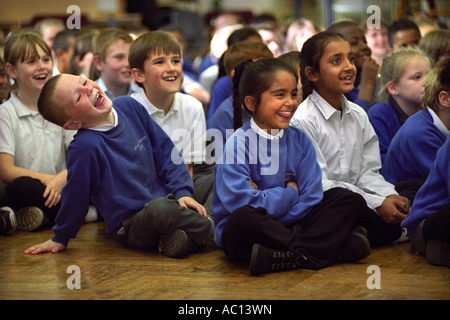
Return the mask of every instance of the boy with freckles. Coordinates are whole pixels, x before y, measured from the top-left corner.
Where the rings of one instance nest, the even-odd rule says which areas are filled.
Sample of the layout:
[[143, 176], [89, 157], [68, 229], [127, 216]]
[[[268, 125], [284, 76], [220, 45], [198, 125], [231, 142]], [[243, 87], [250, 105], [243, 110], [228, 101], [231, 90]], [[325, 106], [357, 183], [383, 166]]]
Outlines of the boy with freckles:
[[35, 254], [45, 252], [60, 252], [66, 248], [70, 239], [75, 237], [83, 222], [90, 198], [94, 202], [100, 214], [105, 218], [108, 233], [113, 234], [114, 239], [127, 246], [143, 250], [158, 250], [170, 257], [180, 257], [199, 249], [208, 238], [211, 230], [211, 223], [207, 216], [205, 208], [192, 198], [193, 188], [188, 169], [184, 163], [176, 164], [174, 146], [171, 140], [151, 118], [143, 107], [131, 97], [121, 97], [111, 101], [95, 82], [77, 76], [62, 74], [50, 79], [42, 90], [38, 103], [39, 112], [48, 120], [65, 128], [78, 130], [68, 150], [68, 169], [67, 184], [62, 193], [61, 208], [56, 219], [56, 224], [53, 230], [55, 234], [52, 239], [25, 250], [26, 254]]

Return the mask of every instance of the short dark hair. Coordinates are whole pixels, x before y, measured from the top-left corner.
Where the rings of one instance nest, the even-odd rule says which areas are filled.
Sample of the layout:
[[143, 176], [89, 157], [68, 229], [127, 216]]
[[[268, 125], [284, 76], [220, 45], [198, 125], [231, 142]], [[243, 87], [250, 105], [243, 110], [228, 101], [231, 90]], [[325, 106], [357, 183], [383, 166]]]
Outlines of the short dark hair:
[[419, 35], [421, 34], [419, 28], [415, 22], [411, 20], [406, 18], [402, 18], [395, 21], [389, 26], [388, 31], [388, 39], [390, 47], [393, 48], [393, 42], [394, 36], [398, 31], [403, 30], [413, 29], [417, 31]]
[[48, 121], [53, 123], [62, 127], [69, 119], [63, 108], [62, 108], [56, 103], [55, 103], [53, 98], [55, 91], [56, 86], [61, 76], [61, 73], [51, 78], [46, 82], [41, 91], [38, 100], [38, 110], [42, 117]]

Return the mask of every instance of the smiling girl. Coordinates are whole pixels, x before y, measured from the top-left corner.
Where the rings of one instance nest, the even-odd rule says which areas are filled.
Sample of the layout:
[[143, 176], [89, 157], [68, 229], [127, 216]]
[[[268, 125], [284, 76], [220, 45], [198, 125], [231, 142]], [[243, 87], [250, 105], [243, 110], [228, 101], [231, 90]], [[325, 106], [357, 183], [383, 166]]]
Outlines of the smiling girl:
[[[322, 193], [321, 174], [314, 149], [309, 138], [301, 131], [288, 125], [297, 107], [297, 83], [298, 75], [295, 69], [279, 58], [242, 61], [237, 65], [233, 79], [234, 126], [239, 129], [227, 140], [221, 160], [216, 164], [213, 209], [215, 225], [215, 241], [231, 259], [250, 264], [250, 273], [256, 274], [300, 268], [318, 269], [327, 266], [336, 261], [355, 261], [366, 257], [370, 252], [369, 243], [362, 232], [356, 232], [357, 215], [365, 204], [362, 197], [339, 187]], [[252, 115], [251, 120], [242, 126], [242, 106]]]
[[302, 130], [311, 138], [317, 154], [317, 158], [322, 170], [322, 183], [324, 191], [336, 187], [342, 187], [357, 193], [365, 199], [367, 204], [364, 210], [361, 210], [362, 218], [361, 222], [368, 230], [369, 239], [372, 245], [388, 244], [399, 239], [403, 233], [399, 223], [405, 218], [410, 206], [408, 199], [399, 196], [393, 185], [385, 181], [379, 172], [381, 166], [378, 139], [365, 111], [357, 105], [347, 100], [343, 94], [352, 90], [356, 75], [354, 56], [349, 43], [339, 34], [331, 32], [321, 32], [308, 40], [303, 47], [301, 57], [301, 78], [303, 86], [304, 100], [293, 117], [291, 124]]
[[29, 31], [19, 31], [8, 38], [5, 45], [5, 68], [8, 75], [14, 82], [10, 99], [0, 106], [0, 179], [7, 184], [8, 206], [14, 210], [17, 220], [17, 229], [31, 231], [41, 226], [45, 218], [52, 224], [58, 211], [61, 191], [66, 182], [66, 148], [72, 139], [74, 132], [64, 130], [42, 118], [37, 109], [37, 103], [40, 91], [44, 85], [52, 75], [53, 62], [50, 50], [40, 35]]

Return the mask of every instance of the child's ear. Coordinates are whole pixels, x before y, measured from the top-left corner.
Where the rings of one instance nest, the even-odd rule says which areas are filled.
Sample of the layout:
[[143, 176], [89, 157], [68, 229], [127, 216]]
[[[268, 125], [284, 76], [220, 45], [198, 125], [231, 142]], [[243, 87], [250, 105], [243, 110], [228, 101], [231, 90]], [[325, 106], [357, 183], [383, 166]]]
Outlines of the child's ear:
[[246, 96], [244, 99], [245, 106], [248, 108], [251, 113], [254, 113], [255, 109], [256, 105], [255, 107], [256, 102], [254, 98], [255, 97], [250, 96]]
[[97, 69], [101, 72], [103, 69], [103, 65], [101, 60], [99, 56], [100, 55], [94, 55], [93, 63], [96, 68]]
[[63, 124], [63, 128], [66, 130], [77, 130], [81, 128], [82, 127], [82, 123], [76, 121], [70, 120]]
[[135, 80], [136, 82], [140, 83], [144, 83], [145, 81], [145, 76], [142, 71], [138, 68], [132, 68], [131, 72], [132, 76]]
[[386, 87], [388, 91], [391, 95], [397, 95], [398, 93], [396, 86], [392, 81], [388, 81], [387, 85], [386, 86]]
[[442, 90], [444, 91], [440, 91], [438, 96], [440, 104], [445, 107], [448, 108], [450, 107], [450, 96], [449, 92]]
[[316, 71], [310, 66], [307, 66], [305, 69], [305, 74], [308, 80], [314, 82], [318, 80], [318, 75]]
[[5, 66], [5, 70], [9, 77], [13, 79], [16, 79], [17, 77], [16, 69], [15, 68], [12, 64], [8, 63], [6, 63]]

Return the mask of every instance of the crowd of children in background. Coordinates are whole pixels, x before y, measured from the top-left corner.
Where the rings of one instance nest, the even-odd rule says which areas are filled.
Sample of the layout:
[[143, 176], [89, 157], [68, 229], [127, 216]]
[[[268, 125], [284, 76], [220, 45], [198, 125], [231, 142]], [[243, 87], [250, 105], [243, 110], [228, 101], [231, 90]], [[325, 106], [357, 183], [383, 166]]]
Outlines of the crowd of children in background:
[[53, 226], [54, 238], [25, 250], [31, 254], [63, 251], [84, 222], [104, 220], [114, 239], [128, 246], [148, 250], [158, 250], [170, 257], [182, 257], [197, 250], [211, 239], [232, 259], [248, 263], [252, 274], [299, 268], [321, 268], [336, 262], [357, 261], [370, 255], [370, 248], [407, 241], [432, 264], [450, 266], [450, 160], [449, 156], [450, 104], [450, 30], [429, 19], [402, 18], [389, 23], [383, 20], [378, 29], [368, 28], [366, 22], [340, 21], [323, 28], [302, 17], [282, 26], [272, 14], [261, 15], [246, 23], [238, 14], [223, 13], [215, 17], [205, 32], [205, 50], [191, 52], [181, 29], [170, 24], [158, 30], [87, 27], [69, 31], [61, 19], [43, 19], [33, 27], [8, 33], [0, 50], [0, 229], [3, 235]]

